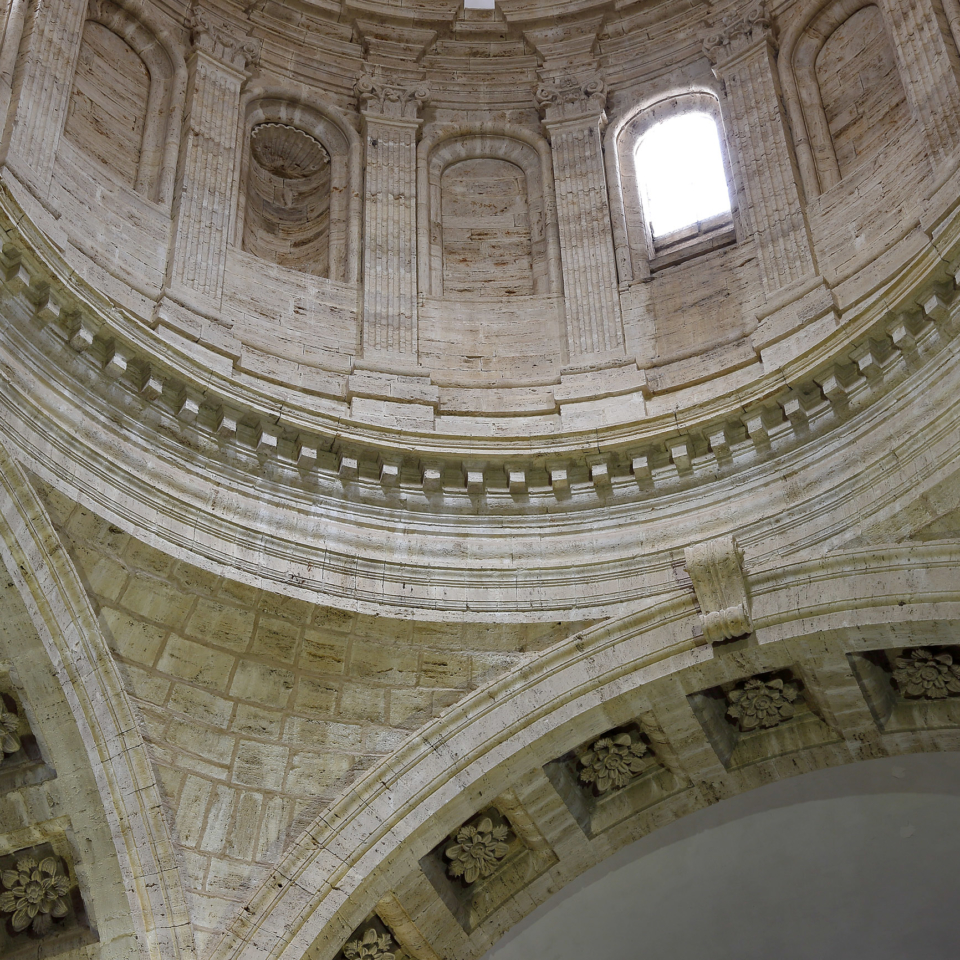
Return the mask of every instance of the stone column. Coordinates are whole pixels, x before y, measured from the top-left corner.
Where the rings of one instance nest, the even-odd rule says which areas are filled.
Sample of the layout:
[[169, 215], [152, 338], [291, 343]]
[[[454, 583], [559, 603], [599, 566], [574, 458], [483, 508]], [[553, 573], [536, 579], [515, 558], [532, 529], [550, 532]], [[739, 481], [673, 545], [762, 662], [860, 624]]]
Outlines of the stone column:
[[702, 49], [714, 64], [714, 73], [725, 85], [730, 123], [739, 161], [742, 194], [741, 219], [753, 230], [764, 291], [769, 294], [804, 280], [812, 280], [816, 273], [811, 242], [798, 186], [799, 177], [782, 110], [778, 75], [775, 62], [776, 46], [773, 27], [761, 3], [749, 7], [743, 15], [724, 18], [720, 30], [706, 39]]
[[891, 36], [901, 78], [909, 106], [925, 137], [934, 166], [938, 167], [948, 158], [953, 156], [960, 137], [960, 84], [958, 78], [960, 59], [941, 5], [930, 0], [881, 0], [879, 5]]
[[569, 77], [543, 82], [535, 93], [552, 149], [566, 316], [568, 358], [571, 363], [588, 360], [599, 354], [622, 354], [624, 345], [613, 241], [602, 147], [602, 131], [606, 124], [604, 82], [597, 77], [581, 81]]
[[193, 48], [188, 61], [188, 86], [174, 212], [176, 231], [167, 292], [173, 299], [204, 312], [218, 308], [222, 293], [227, 246], [237, 204], [239, 159], [237, 147], [237, 133], [241, 89], [258, 54], [259, 40], [231, 35], [224, 26], [211, 21], [205, 13], [195, 12], [191, 22]]
[[[50, 184], [60, 139], [66, 120], [72, 89], [72, 83], [88, 6], [87, 0], [50, 0], [31, 5], [27, 14], [29, 35], [27, 49], [19, 67], [22, 77], [16, 107], [16, 118], [7, 154], [17, 174], [41, 196], [45, 194]], [[15, 57], [16, 51], [14, 47], [10, 52]]]
[[417, 320], [416, 173], [416, 155], [420, 121], [418, 113], [429, 92], [422, 83], [390, 83], [370, 74], [363, 74], [354, 85], [361, 109], [365, 144], [363, 271], [363, 356], [368, 359], [381, 355], [400, 356], [416, 363], [418, 349]]

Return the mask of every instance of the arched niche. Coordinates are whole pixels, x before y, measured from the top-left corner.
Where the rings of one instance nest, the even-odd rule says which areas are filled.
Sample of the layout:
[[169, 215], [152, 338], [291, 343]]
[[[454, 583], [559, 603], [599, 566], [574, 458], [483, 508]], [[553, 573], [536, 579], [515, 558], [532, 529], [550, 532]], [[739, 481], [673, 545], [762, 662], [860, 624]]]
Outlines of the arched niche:
[[811, 199], [835, 186], [854, 169], [870, 159], [881, 158], [895, 138], [912, 132], [912, 123], [896, 61], [894, 50], [879, 7], [861, 0], [833, 0], [814, 9], [806, 19], [783, 35], [779, 63], [785, 102], [789, 115], [804, 192]]
[[171, 44], [135, 15], [110, 0], [91, 0], [84, 25], [64, 134], [80, 149], [114, 172], [117, 177], [146, 198], [163, 204], [171, 202], [187, 70]]
[[[559, 276], [559, 248], [555, 204], [551, 189], [549, 149], [545, 142], [530, 133], [503, 126], [482, 126], [470, 133], [442, 131], [424, 138], [418, 149], [418, 252], [421, 289], [432, 298], [467, 293], [473, 296], [502, 296], [509, 293], [557, 296], [562, 291]], [[501, 260], [514, 258], [506, 268], [499, 267]], [[487, 191], [487, 202], [478, 194]]]
[[241, 155], [241, 197], [236, 235], [238, 244], [251, 253], [288, 268], [342, 282], [357, 282], [360, 223], [360, 145], [358, 136], [341, 115], [329, 106], [309, 105], [287, 98], [283, 93], [261, 90], [253, 90], [246, 104]]
[[860, 8], [834, 30], [820, 48], [815, 61], [815, 73], [839, 175], [841, 179], [860, 164], [880, 153], [889, 145], [889, 131], [903, 129], [910, 121], [909, 111], [893, 48], [886, 36], [879, 6], [871, 4]]

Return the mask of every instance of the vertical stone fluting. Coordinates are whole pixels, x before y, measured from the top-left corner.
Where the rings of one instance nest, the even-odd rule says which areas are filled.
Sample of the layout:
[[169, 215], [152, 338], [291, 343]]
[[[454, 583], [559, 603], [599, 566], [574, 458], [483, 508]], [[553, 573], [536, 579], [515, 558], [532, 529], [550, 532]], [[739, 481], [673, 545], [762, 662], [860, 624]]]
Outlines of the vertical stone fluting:
[[606, 121], [604, 83], [597, 77], [583, 83], [568, 76], [562, 80], [543, 82], [536, 92], [537, 103], [544, 117], [544, 125], [551, 143], [561, 251], [567, 331], [567, 352], [569, 361], [575, 363], [595, 355], [622, 352], [624, 346], [612, 232], [602, 150], [602, 131]]
[[935, 167], [954, 154], [960, 133], [960, 83], [958, 79], [960, 56], [953, 45], [949, 27], [939, 5], [933, 0], [881, 0], [880, 7], [891, 36], [900, 74], [911, 111], [922, 129]]
[[16, 120], [11, 135], [9, 155], [19, 176], [42, 194], [50, 184], [60, 136], [65, 123], [72, 90], [72, 82], [87, 10], [87, 0], [40, 0], [29, 13], [27, 54], [21, 58]]
[[237, 122], [241, 89], [247, 77], [246, 71], [257, 56], [259, 42], [248, 37], [235, 38], [198, 15], [194, 15], [192, 23], [193, 48], [188, 64], [189, 76], [183, 141], [181, 151], [178, 192], [175, 205], [176, 233], [171, 264], [170, 288], [174, 299], [198, 297], [215, 305], [221, 298], [229, 231], [236, 204], [238, 162], [237, 149]]
[[370, 74], [363, 74], [355, 86], [362, 114], [365, 143], [363, 294], [363, 352], [365, 357], [388, 354], [416, 360], [418, 349], [417, 316], [416, 175], [416, 154], [420, 120], [417, 115], [429, 91], [421, 84], [392, 84]]
[[742, 17], [724, 19], [721, 31], [705, 39], [704, 51], [714, 64], [714, 72], [724, 83], [738, 156], [744, 202], [739, 206], [745, 222], [748, 216], [756, 241], [761, 277], [765, 292], [769, 294], [815, 276], [816, 270], [809, 233], [798, 187], [799, 178], [783, 115], [775, 59], [776, 47], [773, 29], [761, 3], [748, 9]]

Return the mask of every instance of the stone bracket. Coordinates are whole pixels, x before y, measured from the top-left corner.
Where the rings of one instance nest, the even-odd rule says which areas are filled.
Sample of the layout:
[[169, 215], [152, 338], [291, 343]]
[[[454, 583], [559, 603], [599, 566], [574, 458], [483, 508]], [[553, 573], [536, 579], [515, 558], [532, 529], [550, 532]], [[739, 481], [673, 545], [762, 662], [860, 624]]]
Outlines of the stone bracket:
[[685, 567], [691, 578], [700, 608], [704, 639], [708, 642], [715, 643], [743, 636], [752, 632], [751, 606], [742, 569], [742, 554], [734, 536], [726, 536], [702, 542], [684, 549]]

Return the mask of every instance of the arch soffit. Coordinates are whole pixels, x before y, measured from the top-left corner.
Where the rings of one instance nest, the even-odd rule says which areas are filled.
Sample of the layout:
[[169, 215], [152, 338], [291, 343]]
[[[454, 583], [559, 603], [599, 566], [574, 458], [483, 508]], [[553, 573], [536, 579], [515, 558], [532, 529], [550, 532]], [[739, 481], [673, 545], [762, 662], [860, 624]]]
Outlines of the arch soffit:
[[[525, 772], [535, 769], [609, 728], [611, 706], [619, 699], [644, 707], [644, 685], [695, 667], [699, 673], [713, 662], [727, 664], [693, 638], [696, 610], [692, 594], [680, 593], [624, 617], [575, 634], [516, 671], [481, 688], [418, 733], [366, 775], [309, 827], [263, 884], [213, 953], [213, 960], [297, 960], [305, 956], [333, 956], [341, 942], [417, 859]], [[755, 628], [765, 661], [803, 659], [797, 650], [823, 651], [831, 642], [839, 653], [903, 645], [913, 629], [924, 634], [934, 622], [960, 623], [960, 594], [953, 574], [960, 555], [956, 543], [942, 543], [863, 549], [758, 573], [750, 578]]]
[[[192, 960], [196, 955], [186, 900], [167, 824], [161, 813], [161, 795], [138, 725], [111, 653], [85, 591], [36, 492], [4, 446], [0, 445], [0, 552], [36, 627], [87, 751], [123, 876], [131, 916], [149, 960]], [[95, 898], [94, 907], [105, 905], [113, 896], [112, 888], [101, 904]]]

